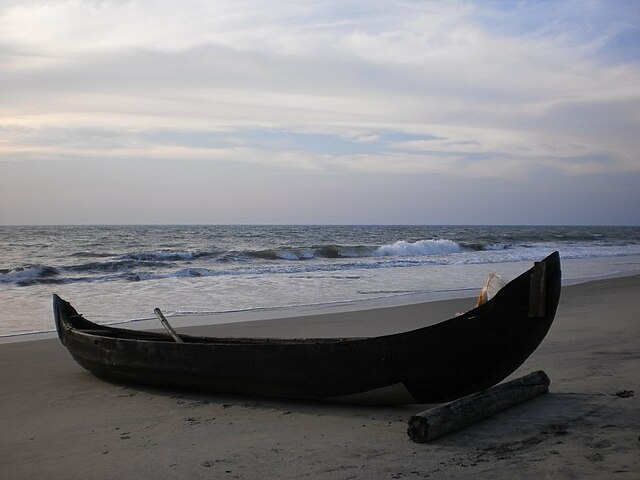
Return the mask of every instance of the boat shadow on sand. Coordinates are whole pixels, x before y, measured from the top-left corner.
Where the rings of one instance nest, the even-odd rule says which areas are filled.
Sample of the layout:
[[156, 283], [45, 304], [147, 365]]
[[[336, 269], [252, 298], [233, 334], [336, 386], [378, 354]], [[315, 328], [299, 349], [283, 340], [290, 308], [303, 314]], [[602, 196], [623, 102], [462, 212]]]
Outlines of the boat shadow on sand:
[[[633, 418], [634, 405], [626, 394], [604, 393], [557, 392], [552, 391], [484, 420], [443, 436], [422, 447], [451, 458], [461, 465], [472, 466], [486, 461], [539, 460], [550, 455], [566, 456], [576, 462], [584, 461], [599, 462], [607, 456], [621, 451], [632, 454], [633, 442], [628, 441], [637, 438], [636, 427], [623, 419]], [[322, 400], [292, 399], [206, 392], [198, 390], [143, 386], [120, 380], [102, 379], [98, 387], [113, 398], [122, 412], [141, 410], [151, 401], [161, 406], [163, 418], [169, 423], [178, 422], [185, 427], [210, 428], [219, 433], [221, 428], [267, 436], [273, 428], [273, 422], [284, 423], [320, 436], [341, 430], [337, 435], [346, 435], [349, 430], [362, 429], [362, 435], [368, 435], [383, 429], [400, 440], [409, 440], [404, 434], [408, 419], [417, 412], [430, 408], [436, 404], [372, 405], [341, 403]]]

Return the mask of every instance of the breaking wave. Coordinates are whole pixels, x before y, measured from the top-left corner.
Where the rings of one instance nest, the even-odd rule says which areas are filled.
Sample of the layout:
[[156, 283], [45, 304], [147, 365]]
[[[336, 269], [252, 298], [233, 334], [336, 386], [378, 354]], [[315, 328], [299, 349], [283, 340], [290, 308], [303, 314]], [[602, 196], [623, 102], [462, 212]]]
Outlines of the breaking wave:
[[376, 254], [384, 256], [401, 256], [432, 255], [458, 253], [461, 251], [461, 247], [457, 243], [450, 240], [422, 240], [412, 243], [404, 241], [398, 241], [390, 245], [385, 245], [376, 249]]
[[[467, 227], [432, 238], [410, 234], [412, 227], [364, 227], [345, 228], [321, 227], [244, 227], [233, 235], [221, 238], [216, 234], [206, 238], [191, 238], [197, 232], [185, 227], [158, 227], [152, 237], [141, 227], [132, 227], [127, 242], [118, 237], [108, 238], [108, 229], [98, 229], [88, 243], [77, 243], [67, 250], [62, 246], [58, 254], [34, 264], [0, 265], [0, 285], [5, 287], [31, 285], [120, 281], [131, 282], [169, 278], [186, 279], [202, 277], [244, 275], [297, 274], [433, 265], [488, 263], [537, 259], [556, 249], [561, 249], [564, 258], [640, 254], [640, 246], [635, 229], [601, 229], [596, 232], [570, 227], [511, 227], [505, 228], [483, 227]], [[211, 227], [211, 232], [218, 232], [219, 227]], [[390, 240], [407, 235], [408, 239]], [[166, 235], [165, 228], [171, 231], [171, 235]], [[322, 238], [330, 241], [314, 241]]]
[[420, 256], [439, 255], [457, 253], [463, 250], [461, 246], [452, 240], [422, 240], [411, 242], [401, 240], [393, 243], [380, 246], [354, 246], [330, 244], [299, 248], [292, 248], [270, 249], [243, 252], [242, 256], [270, 260], [299, 260], [353, 258], [403, 256]]

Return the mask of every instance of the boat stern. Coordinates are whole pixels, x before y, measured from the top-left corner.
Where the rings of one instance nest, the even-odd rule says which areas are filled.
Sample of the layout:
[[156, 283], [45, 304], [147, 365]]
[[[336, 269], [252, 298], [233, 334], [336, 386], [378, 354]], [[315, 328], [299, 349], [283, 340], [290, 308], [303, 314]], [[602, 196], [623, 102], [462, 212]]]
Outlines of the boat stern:
[[56, 294], [53, 294], [53, 311], [55, 324], [57, 333], [60, 340], [63, 345], [65, 345], [64, 332], [64, 328], [62, 316], [61, 312], [62, 308], [62, 303], [67, 303]]
[[72, 328], [80, 328], [83, 326], [92, 326], [92, 324], [82, 317], [70, 303], [66, 301], [56, 294], [53, 294], [53, 308], [54, 320], [58, 336], [62, 344], [66, 346], [65, 339], [67, 335], [67, 331]]

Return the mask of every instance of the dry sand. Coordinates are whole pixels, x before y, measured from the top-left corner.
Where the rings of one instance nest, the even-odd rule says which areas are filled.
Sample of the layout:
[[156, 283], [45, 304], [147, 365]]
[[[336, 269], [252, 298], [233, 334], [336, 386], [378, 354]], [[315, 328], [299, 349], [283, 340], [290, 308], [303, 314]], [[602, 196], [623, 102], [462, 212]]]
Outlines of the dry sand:
[[[219, 395], [157, 389], [104, 382], [76, 365], [57, 339], [0, 344], [0, 479], [209, 478], [319, 478], [326, 479], [371, 478], [408, 479], [431, 478], [589, 478], [640, 479], [640, 276], [603, 280], [564, 288], [556, 321], [544, 343], [513, 377], [543, 368], [552, 379], [550, 393], [428, 444], [415, 444], [406, 435], [407, 419], [427, 406], [368, 407]], [[365, 311], [349, 314], [348, 322], [332, 317], [311, 316], [298, 319], [185, 329], [209, 333], [301, 336], [311, 332], [332, 334], [355, 333], [363, 329], [375, 333], [414, 327], [419, 322], [416, 312], [432, 311], [442, 319], [470, 307], [473, 300], [463, 299], [397, 309], [406, 319], [405, 325], [384, 323], [390, 311]]]

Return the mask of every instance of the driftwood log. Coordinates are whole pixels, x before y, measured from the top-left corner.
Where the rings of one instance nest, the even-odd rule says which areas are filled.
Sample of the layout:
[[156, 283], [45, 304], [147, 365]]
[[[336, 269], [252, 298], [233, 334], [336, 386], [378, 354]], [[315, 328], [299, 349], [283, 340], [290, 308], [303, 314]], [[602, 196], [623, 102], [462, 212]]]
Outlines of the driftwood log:
[[474, 394], [440, 405], [410, 417], [407, 433], [412, 440], [417, 443], [425, 443], [435, 438], [471, 424], [537, 396], [548, 391], [550, 383], [549, 377], [542, 371], [537, 371], [527, 375]]

